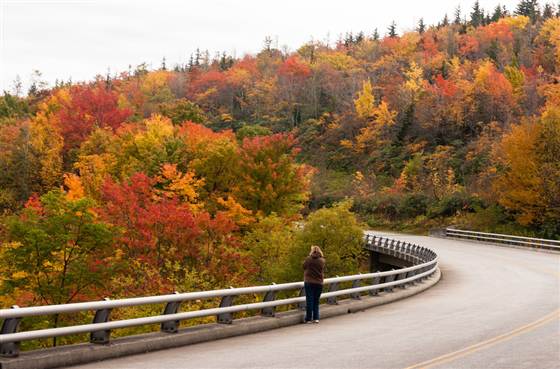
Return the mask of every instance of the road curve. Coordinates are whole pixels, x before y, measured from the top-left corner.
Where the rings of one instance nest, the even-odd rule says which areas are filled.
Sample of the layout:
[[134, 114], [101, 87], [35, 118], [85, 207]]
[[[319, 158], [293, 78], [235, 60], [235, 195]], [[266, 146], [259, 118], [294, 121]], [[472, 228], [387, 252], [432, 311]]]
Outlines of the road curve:
[[432, 248], [440, 255], [441, 281], [429, 290], [410, 298], [362, 312], [324, 320], [318, 325], [300, 325], [266, 332], [74, 367], [83, 369], [104, 368], [110, 369], [143, 368], [347, 368], [531, 368], [558, 368], [560, 364], [560, 255], [459, 241], [417, 236], [383, 234], [394, 238], [409, 241]]

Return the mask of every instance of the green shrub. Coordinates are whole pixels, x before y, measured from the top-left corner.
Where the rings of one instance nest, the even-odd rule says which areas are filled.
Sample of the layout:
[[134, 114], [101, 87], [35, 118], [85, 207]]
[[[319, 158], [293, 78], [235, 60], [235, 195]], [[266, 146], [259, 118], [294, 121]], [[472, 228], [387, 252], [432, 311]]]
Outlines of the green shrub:
[[398, 208], [398, 212], [399, 218], [414, 218], [421, 215], [425, 215], [428, 207], [429, 199], [426, 195], [419, 193], [413, 193], [411, 194], [405, 194], [400, 200]]
[[326, 278], [338, 275], [356, 274], [359, 270], [359, 266], [364, 252], [362, 247], [363, 239], [363, 231], [354, 214], [350, 210], [352, 202], [347, 200], [336, 204], [330, 208], [323, 208], [309, 215], [302, 230], [298, 232], [297, 239], [290, 253], [290, 265], [287, 271], [289, 280], [301, 280], [303, 271], [302, 264], [312, 245], [318, 245], [323, 250], [326, 260]]
[[457, 192], [445, 197], [429, 206], [427, 210], [427, 214], [429, 218], [444, 217], [449, 217], [454, 216], [461, 212], [474, 212], [477, 206], [482, 206], [482, 202], [479, 198], [470, 196], [463, 192]]

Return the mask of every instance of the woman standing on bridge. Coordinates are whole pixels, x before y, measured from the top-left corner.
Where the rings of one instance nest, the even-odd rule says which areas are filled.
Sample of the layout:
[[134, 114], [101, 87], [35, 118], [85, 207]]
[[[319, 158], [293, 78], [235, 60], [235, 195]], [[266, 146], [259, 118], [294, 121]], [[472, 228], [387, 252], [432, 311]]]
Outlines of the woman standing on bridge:
[[303, 265], [304, 271], [304, 284], [306, 300], [306, 310], [305, 323], [312, 323], [310, 322], [319, 323], [319, 309], [320, 297], [322, 292], [323, 282], [323, 273], [325, 262], [321, 249], [317, 246], [311, 246], [310, 254], [306, 258]]

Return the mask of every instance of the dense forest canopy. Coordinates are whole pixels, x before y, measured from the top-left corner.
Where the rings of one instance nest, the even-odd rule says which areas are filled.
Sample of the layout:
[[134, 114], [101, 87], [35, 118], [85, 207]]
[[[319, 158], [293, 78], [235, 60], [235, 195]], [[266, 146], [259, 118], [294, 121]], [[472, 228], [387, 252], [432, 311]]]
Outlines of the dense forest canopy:
[[[514, 9], [482, 9], [476, 1], [472, 8], [443, 18], [438, 25], [427, 25], [421, 19], [416, 30], [399, 34], [394, 22], [382, 38], [382, 30], [345, 34], [334, 46], [313, 40], [292, 52], [277, 49], [267, 37], [260, 53], [236, 58], [224, 53], [213, 57], [200, 50], [185, 64], [150, 70], [143, 64], [117, 76], [101, 76], [88, 83], [57, 82], [52, 89], [37, 81], [24, 96], [5, 92], [0, 99], [0, 254], [0, 304], [39, 304], [62, 303], [105, 296], [144, 294], [300, 279], [299, 258], [313, 241], [341, 260], [336, 273], [358, 271], [361, 228], [353, 213], [370, 226], [424, 231], [431, 227], [456, 224], [476, 229], [560, 238], [560, 9], [556, 6], [524, 0]], [[305, 227], [296, 222], [309, 214]], [[332, 236], [321, 235], [324, 224]]]

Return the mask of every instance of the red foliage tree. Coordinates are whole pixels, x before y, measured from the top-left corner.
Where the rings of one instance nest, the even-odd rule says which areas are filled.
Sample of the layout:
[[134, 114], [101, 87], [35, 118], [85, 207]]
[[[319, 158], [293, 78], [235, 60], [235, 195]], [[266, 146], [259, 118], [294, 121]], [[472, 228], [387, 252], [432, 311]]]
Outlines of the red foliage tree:
[[131, 109], [120, 107], [118, 101], [118, 94], [99, 83], [92, 85], [78, 85], [72, 86], [69, 90], [70, 99], [62, 101], [62, 105], [57, 113], [60, 130], [64, 138], [65, 150], [77, 147], [84, 141], [95, 127], [108, 127], [115, 130], [132, 115]]
[[154, 180], [141, 173], [137, 173], [131, 177], [128, 182], [116, 183], [111, 179], [107, 179], [104, 184], [102, 198], [104, 205], [100, 210], [101, 215], [113, 224], [121, 228], [120, 244], [124, 246], [124, 251], [129, 258], [140, 260], [144, 264], [157, 268], [164, 277], [168, 272], [165, 264], [167, 260], [175, 260], [185, 263], [196, 259], [199, 254], [198, 248], [194, 245], [193, 241], [201, 232], [187, 204], [180, 203], [176, 198], [158, 197], [153, 188]]
[[298, 57], [292, 56], [285, 60], [283, 64], [278, 68], [278, 74], [282, 77], [293, 79], [305, 79], [311, 74], [311, 70], [308, 65], [300, 61]]

